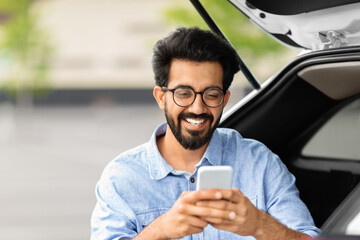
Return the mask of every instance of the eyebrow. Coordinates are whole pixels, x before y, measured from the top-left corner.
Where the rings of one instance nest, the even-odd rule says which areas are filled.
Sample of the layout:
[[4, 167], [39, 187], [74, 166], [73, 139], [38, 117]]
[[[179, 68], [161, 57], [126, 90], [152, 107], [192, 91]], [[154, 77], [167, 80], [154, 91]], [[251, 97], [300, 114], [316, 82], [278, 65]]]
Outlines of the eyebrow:
[[[193, 89], [195, 91], [193, 87], [192, 87], [188, 85], [180, 84], [175, 86], [171, 89], [179, 88], [180, 87], [184, 87]], [[222, 89], [222, 87], [214, 85], [213, 86], [209, 86], [205, 87], [202, 91], [204, 91], [206, 89], [214, 87], [218, 87], [218, 88]]]

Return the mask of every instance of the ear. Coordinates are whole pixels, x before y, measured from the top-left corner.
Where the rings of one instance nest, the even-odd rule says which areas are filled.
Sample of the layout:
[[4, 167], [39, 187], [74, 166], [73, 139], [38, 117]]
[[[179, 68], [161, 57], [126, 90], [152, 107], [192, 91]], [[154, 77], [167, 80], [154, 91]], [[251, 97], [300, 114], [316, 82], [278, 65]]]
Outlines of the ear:
[[160, 109], [164, 110], [165, 108], [165, 93], [161, 87], [159, 86], [155, 86], [153, 90], [153, 95]]
[[230, 96], [230, 94], [231, 94], [229, 90], [227, 90], [224, 96], [224, 104], [223, 106], [224, 108], [227, 104], [229, 100]]

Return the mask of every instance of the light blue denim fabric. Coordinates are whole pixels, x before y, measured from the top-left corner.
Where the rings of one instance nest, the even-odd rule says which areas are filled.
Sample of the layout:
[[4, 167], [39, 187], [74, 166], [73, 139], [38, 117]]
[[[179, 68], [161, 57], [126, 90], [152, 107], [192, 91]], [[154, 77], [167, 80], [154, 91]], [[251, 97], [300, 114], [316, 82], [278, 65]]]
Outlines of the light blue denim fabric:
[[[307, 234], [314, 237], [319, 233], [319, 229], [315, 227], [311, 216], [307, 208], [299, 198], [294, 176], [290, 174], [285, 166], [278, 157], [262, 144], [253, 140], [242, 138], [238, 132], [229, 129], [219, 128], [215, 131], [208, 147], [200, 162], [196, 166], [194, 174], [175, 170], [161, 157], [156, 144], [156, 136], [164, 134], [166, 127], [166, 122], [156, 129], [149, 142], [121, 154], [107, 165], [96, 187], [97, 202], [91, 218], [91, 240], [130, 239], [134, 237], [156, 218], [170, 209], [183, 191], [193, 191], [196, 187], [197, 170], [200, 166], [211, 165], [229, 165], [233, 167], [234, 173], [232, 186], [241, 190], [257, 208], [265, 211], [283, 224], [290, 228]], [[183, 239], [205, 240], [224, 239], [254, 239], [251, 237], [238, 236], [229, 232], [218, 230], [209, 225], [202, 233], [184, 237]], [[195, 178], [195, 182], [191, 184], [189, 176]]]

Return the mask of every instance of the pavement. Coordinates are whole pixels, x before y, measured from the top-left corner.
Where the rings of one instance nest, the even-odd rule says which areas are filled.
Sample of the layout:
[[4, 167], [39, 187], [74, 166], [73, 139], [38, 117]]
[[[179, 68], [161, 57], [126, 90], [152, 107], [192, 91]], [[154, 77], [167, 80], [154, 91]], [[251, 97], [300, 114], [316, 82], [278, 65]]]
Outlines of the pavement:
[[13, 240], [25, 239], [30, 240], [77, 240], [90, 238], [90, 217], [96, 201], [94, 193], [95, 185], [107, 163], [123, 151], [148, 141], [155, 127], [164, 120], [163, 114], [155, 104], [136, 104], [93, 106], [48, 106], [36, 107], [31, 110], [25, 110], [14, 109], [10, 104], [0, 104], [0, 239]]

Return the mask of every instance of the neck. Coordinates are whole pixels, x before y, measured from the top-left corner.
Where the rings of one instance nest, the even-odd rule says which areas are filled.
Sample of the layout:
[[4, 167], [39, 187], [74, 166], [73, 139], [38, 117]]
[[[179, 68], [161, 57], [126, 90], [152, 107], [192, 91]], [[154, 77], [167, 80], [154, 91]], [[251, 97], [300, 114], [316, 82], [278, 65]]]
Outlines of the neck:
[[195, 165], [200, 161], [206, 150], [208, 143], [198, 149], [194, 150], [185, 149], [177, 140], [173, 134], [169, 126], [167, 126], [166, 132], [164, 136], [157, 140], [157, 145], [160, 153], [165, 160], [176, 170], [186, 171], [191, 173], [195, 171]]

